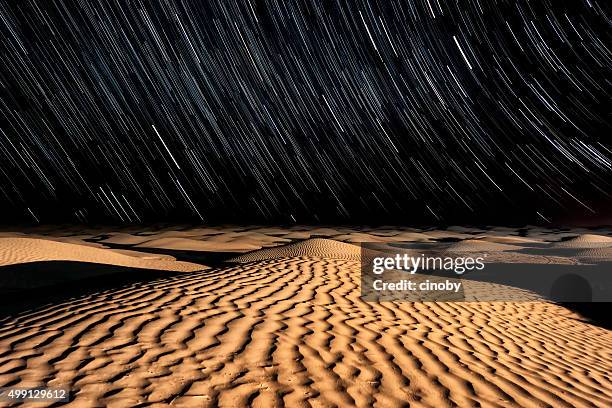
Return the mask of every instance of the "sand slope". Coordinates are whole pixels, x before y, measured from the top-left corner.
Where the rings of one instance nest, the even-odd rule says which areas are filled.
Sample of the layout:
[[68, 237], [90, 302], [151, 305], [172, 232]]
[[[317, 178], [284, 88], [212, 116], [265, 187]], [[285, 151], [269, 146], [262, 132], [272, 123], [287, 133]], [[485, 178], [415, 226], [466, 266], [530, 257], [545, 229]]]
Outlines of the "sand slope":
[[[408, 403], [418, 407], [516, 407], [520, 406], [587, 407], [612, 405], [612, 336], [609, 331], [581, 322], [575, 314], [559, 306], [543, 302], [505, 303], [366, 303], [360, 299], [359, 263], [354, 260], [357, 246], [323, 239], [312, 239], [303, 242], [242, 255], [249, 264], [184, 274], [94, 294], [0, 320], [0, 385], [27, 386], [43, 381], [72, 388], [75, 398], [67, 407], [100, 406], [267, 407], [278, 406], [297, 407], [404, 406]], [[42, 251], [39, 243], [20, 242], [31, 246], [21, 252], [12, 249], [12, 262]]]
[[361, 251], [359, 246], [327, 239], [317, 238], [313, 238], [299, 242], [278, 247], [259, 250], [235, 257], [229, 260], [231, 262], [249, 262], [288, 257], [303, 257], [343, 259], [347, 259], [359, 261]]
[[82, 245], [31, 238], [0, 238], [0, 266], [2, 266], [32, 262], [55, 261], [69, 261], [111, 265], [145, 269], [180, 271], [192, 271], [206, 269], [207, 267], [198, 264], [164, 259], [148, 259], [122, 254], [111, 250]]
[[159, 238], [147, 241], [134, 246], [137, 248], [155, 248], [177, 250], [200, 251], [241, 252], [252, 250], [261, 248], [259, 246], [246, 243], [223, 242], [208, 240], [199, 240], [184, 238], [178, 238]]
[[466, 240], [459, 241], [448, 246], [446, 250], [450, 252], [463, 252], [496, 251], [500, 251], [517, 250], [522, 248], [517, 245], [512, 245], [496, 242], [491, 242], [483, 240], [469, 239], [464, 239]]
[[612, 246], [612, 237], [600, 235], [590, 234], [583, 234], [576, 237], [563, 241], [558, 242], [553, 244], [552, 246], [558, 248], [599, 248]]
[[542, 241], [530, 238], [513, 236], [502, 236], [488, 235], [478, 238], [483, 241], [487, 241], [497, 243], [511, 244], [515, 244], [519, 245], [524, 244], [538, 243]]
[[577, 252], [576, 256], [580, 258], [588, 258], [586, 259], [594, 258], [608, 261], [612, 261], [612, 245], [611, 247], [599, 248], [583, 249]]

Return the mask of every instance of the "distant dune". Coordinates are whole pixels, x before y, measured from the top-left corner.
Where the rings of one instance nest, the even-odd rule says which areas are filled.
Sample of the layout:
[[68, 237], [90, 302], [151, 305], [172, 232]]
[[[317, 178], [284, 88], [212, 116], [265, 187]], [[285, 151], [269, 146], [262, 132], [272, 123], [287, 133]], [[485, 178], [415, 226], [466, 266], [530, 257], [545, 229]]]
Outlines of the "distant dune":
[[212, 251], [227, 252], [243, 252], [258, 249], [261, 247], [259, 246], [244, 242], [228, 242], [208, 240], [205, 241], [185, 238], [160, 238], [150, 240], [135, 246], [137, 248], [155, 248], [176, 250], [199, 251], [204, 251], [208, 252]]
[[585, 249], [581, 250], [576, 253], [576, 256], [580, 258], [598, 258], [604, 260], [608, 260], [612, 261], [612, 246], [609, 247]]
[[522, 245], [523, 244], [540, 243], [543, 241], [536, 239], [523, 237], [511, 236], [506, 236], [488, 235], [480, 238], [478, 240], [498, 243]]
[[359, 261], [360, 257], [360, 247], [355, 245], [322, 238], [312, 238], [297, 243], [276, 247], [259, 250], [230, 259], [231, 262], [249, 262], [258, 261], [281, 258], [296, 257], [329, 258], [334, 259], [345, 259]]
[[591, 234], [583, 234], [576, 237], [566, 240], [558, 242], [553, 244], [553, 247], [560, 248], [602, 248], [612, 246], [612, 237], [608, 236], [597, 235]]
[[26, 238], [0, 238], [0, 266], [33, 262], [56, 261], [69, 261], [111, 265], [145, 269], [177, 271], [193, 271], [205, 269], [206, 267], [198, 264], [158, 259], [144, 259], [140, 257], [130, 256], [105, 249], [82, 245], [40, 239]]
[[459, 241], [448, 246], [446, 250], [450, 252], [468, 252], [491, 251], [502, 251], [517, 250], [522, 248], [516, 245], [510, 245], [502, 243], [496, 242], [492, 242], [483, 240], [469, 239], [464, 239], [466, 240]]
[[136, 245], [152, 239], [147, 236], [138, 236], [130, 234], [124, 233], [116, 233], [107, 238], [100, 240], [101, 243], [117, 244], [124, 245]]

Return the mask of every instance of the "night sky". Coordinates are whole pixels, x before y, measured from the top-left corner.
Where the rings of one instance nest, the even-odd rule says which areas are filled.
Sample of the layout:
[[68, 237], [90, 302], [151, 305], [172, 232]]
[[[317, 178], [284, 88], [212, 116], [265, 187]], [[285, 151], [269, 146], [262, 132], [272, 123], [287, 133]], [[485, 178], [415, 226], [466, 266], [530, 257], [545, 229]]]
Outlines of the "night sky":
[[84, 222], [139, 223], [166, 221], [201, 223], [473, 224], [554, 223], [573, 218], [609, 216], [612, 193], [612, 135], [610, 121], [612, 62], [611, 13], [609, 1], [452, 1], [430, 0], [338, 1], [173, 0], [129, 1], [8, 0], [0, 2], [0, 204], [1, 222]]

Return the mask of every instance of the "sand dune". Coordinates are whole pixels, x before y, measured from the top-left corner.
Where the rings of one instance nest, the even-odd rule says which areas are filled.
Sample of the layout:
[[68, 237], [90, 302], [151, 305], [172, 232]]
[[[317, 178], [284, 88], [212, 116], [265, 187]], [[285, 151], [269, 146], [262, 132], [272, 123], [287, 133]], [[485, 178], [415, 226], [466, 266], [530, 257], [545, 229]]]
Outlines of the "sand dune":
[[483, 251], [487, 253], [485, 264], [544, 264], [567, 265], [573, 265], [580, 264], [579, 260], [574, 257], [566, 257], [550, 255], [536, 255], [506, 251], [493, 251], [491, 252]]
[[362, 233], [363, 231], [359, 230], [327, 228], [300, 228], [300, 229], [291, 231], [284, 237], [291, 239], [308, 239], [312, 237], [324, 237], [335, 238], [335, 237], [353, 232]]
[[32, 238], [45, 239], [72, 244], [87, 246], [98, 248], [109, 248], [102, 243], [94, 242], [88, 242], [81, 238], [69, 237], [57, 237], [57, 238], [46, 236], [40, 236], [38, 237], [29, 235], [28, 238]]
[[414, 232], [401, 232], [392, 238], [399, 240], [397, 242], [401, 241], [420, 242], [427, 242], [431, 241], [436, 238], [426, 233]]
[[429, 230], [424, 232], [428, 236], [434, 239], [471, 239], [474, 235], [463, 232], [459, 232], [448, 230]]
[[260, 232], [249, 230], [250, 231], [235, 232], [216, 235], [210, 238], [209, 241], [224, 243], [232, 243], [260, 247], [273, 246], [286, 243], [291, 242], [291, 239], [276, 236], [276, 234], [270, 235]]
[[[278, 247], [259, 249], [233, 258], [238, 264], [129, 284], [0, 317], [0, 387], [47, 385], [71, 388], [73, 399], [66, 407], [127, 407], [138, 406], [217, 407], [351, 407], [397, 407], [401, 406], [430, 407], [612, 407], [612, 333], [583, 321], [579, 315], [549, 302], [466, 302], [458, 303], [366, 302], [361, 299], [359, 246], [331, 239], [315, 238], [289, 244], [266, 233], [286, 238], [297, 231], [272, 228], [268, 231], [231, 230], [205, 238], [202, 234], [175, 236], [150, 233], [144, 241], [185, 249], [186, 239], [190, 245], [252, 245], [256, 242]], [[53, 259], [121, 265], [134, 268], [186, 271], [203, 266], [170, 260], [142, 259], [139, 254], [40, 239], [0, 238], [0, 265], [22, 264]], [[466, 251], [489, 251], [509, 257], [519, 245], [469, 239], [448, 245]], [[351, 234], [341, 228], [329, 229], [335, 236]]]
[[535, 243], [541, 243], [542, 241], [537, 239], [531, 238], [514, 236], [510, 236], [506, 235], [506, 236], [487, 235], [485, 236], [478, 237], [479, 240], [497, 243], [511, 244], [515, 244], [517, 245]]
[[145, 259], [118, 253], [110, 250], [81, 245], [30, 238], [0, 238], [0, 266], [45, 261], [70, 261], [121, 266], [144, 269], [179, 271], [193, 271], [205, 269], [205, 266], [193, 263], [158, 259]]
[[563, 241], [558, 242], [553, 244], [553, 247], [560, 248], [599, 248], [608, 247], [612, 246], [612, 237], [600, 235], [588, 234], [583, 234], [576, 237]]
[[147, 241], [143, 243], [135, 245], [136, 248], [154, 248], [178, 250], [199, 251], [239, 252], [243, 252], [260, 248], [260, 246], [242, 242], [228, 242], [208, 240], [204, 241], [184, 238], [160, 238]]
[[387, 242], [392, 241], [394, 242], [398, 240], [394, 237], [386, 236], [380, 236], [372, 234], [366, 233], [352, 233], [348, 234], [344, 234], [340, 235], [334, 237], [334, 240], [351, 243], [374, 242]]
[[3, 231], [1, 232], [0, 233], [0, 238], [4, 238], [7, 237], [11, 238], [20, 237], [27, 237], [27, 234], [23, 232]]
[[[243, 265], [186, 274], [128, 286], [45, 307], [0, 321], [0, 386], [29, 384], [49, 380], [49, 385], [62, 385], [73, 389], [74, 400], [67, 407], [98, 406], [157, 406], [239, 407], [244, 406], [393, 407], [408, 404], [421, 407], [528, 406], [583, 407], [612, 405], [611, 359], [612, 337], [609, 332], [577, 320], [577, 316], [562, 307], [543, 302], [503, 303], [366, 303], [360, 299], [359, 262], [337, 258], [346, 250], [348, 259], [356, 255], [353, 245], [320, 239], [314, 239], [272, 250], [266, 249], [249, 254], [262, 261]], [[266, 255], [300, 256], [294, 258], [264, 259]]]
[[297, 239], [301, 240], [310, 238], [311, 234], [310, 232], [306, 231], [295, 231], [287, 234], [283, 237], [290, 239]]
[[92, 237], [89, 235], [76, 235], [72, 234], [68, 235], [60, 234], [55, 234], [51, 235], [47, 234], [28, 234], [21, 232], [0, 232], [0, 238], [26, 238], [41, 239], [59, 242], [88, 246], [99, 248], [107, 248], [103, 243], [85, 241]]
[[598, 258], [604, 260], [608, 260], [612, 261], [612, 246], [609, 247], [585, 249], [581, 250], [576, 253], [576, 257], [581, 258]]
[[291, 244], [278, 247], [259, 250], [230, 259], [229, 262], [238, 262], [242, 263], [249, 262], [291, 257], [304, 257], [321, 258], [344, 259], [359, 261], [361, 251], [359, 246], [327, 239], [318, 238], [314, 238]]
[[401, 232], [397, 231], [394, 233], [386, 233], [382, 234], [377, 232], [365, 233], [355, 232], [334, 236], [333, 239], [339, 241], [355, 243], [370, 242], [430, 242], [433, 238], [425, 233], [407, 232]]
[[117, 244], [122, 245], [137, 245], [147, 241], [151, 239], [150, 237], [146, 236], [135, 235], [124, 233], [114, 233], [110, 237], [100, 240], [101, 243]]
[[138, 258], [149, 259], [157, 259], [170, 261], [174, 261], [177, 259], [170, 255], [153, 253], [147, 252], [143, 252], [127, 249], [109, 249], [110, 251], [129, 256]]
[[290, 242], [292, 240], [265, 234], [256, 230], [243, 232], [237, 231], [218, 231], [210, 229], [195, 229], [191, 231], [167, 231], [135, 235], [123, 233], [115, 233], [99, 242], [103, 243], [125, 245], [130, 245], [136, 248], [152, 248], [176, 250], [215, 252], [246, 252], [268, 246], [274, 246]]
[[466, 239], [449, 245], [447, 246], [446, 250], [450, 252], [469, 252], [492, 251], [502, 251], [517, 250], [522, 248], [517, 245], [510, 245], [502, 243], [496, 242], [491, 242], [483, 240], [470, 239]]

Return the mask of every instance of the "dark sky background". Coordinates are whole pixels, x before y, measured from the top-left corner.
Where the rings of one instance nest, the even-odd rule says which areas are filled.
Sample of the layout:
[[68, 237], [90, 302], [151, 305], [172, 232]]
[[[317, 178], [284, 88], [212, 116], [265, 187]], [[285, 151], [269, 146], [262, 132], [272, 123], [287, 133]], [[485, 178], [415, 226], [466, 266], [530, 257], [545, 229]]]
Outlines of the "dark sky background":
[[11, 0], [0, 2], [0, 206], [2, 222], [85, 222], [138, 223], [163, 221], [221, 223], [464, 224], [556, 223], [581, 219], [611, 219], [612, 149], [610, 114], [612, 55], [609, 1], [448, 1], [432, 0], [367, 2], [359, 0], [316, 1], [194, 0], [115, 1]]

